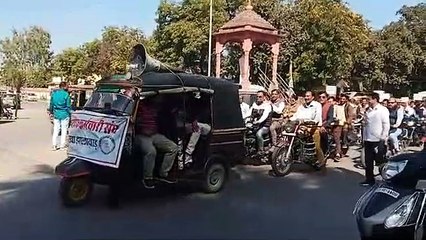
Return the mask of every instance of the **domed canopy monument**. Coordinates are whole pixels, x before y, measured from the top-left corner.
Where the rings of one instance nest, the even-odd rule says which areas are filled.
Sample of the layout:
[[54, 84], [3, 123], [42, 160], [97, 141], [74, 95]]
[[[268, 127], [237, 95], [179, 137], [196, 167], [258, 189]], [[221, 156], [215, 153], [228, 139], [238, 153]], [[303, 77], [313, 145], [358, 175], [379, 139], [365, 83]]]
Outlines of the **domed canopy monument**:
[[277, 29], [259, 15], [254, 11], [250, 0], [244, 11], [243, 11], [238, 14], [231, 20], [222, 26], [214, 35], [216, 44], [215, 43], [216, 65], [216, 77], [220, 77], [221, 71], [221, 54], [224, 49], [224, 45], [229, 42], [234, 42], [242, 44], [243, 55], [240, 61], [240, 84], [243, 90], [248, 90], [251, 84], [249, 78], [250, 70], [249, 61], [251, 48], [256, 44], [266, 43], [271, 46], [272, 58], [272, 84], [276, 87], [278, 86], [277, 77], [277, 71], [279, 48], [279, 44], [280, 36]]

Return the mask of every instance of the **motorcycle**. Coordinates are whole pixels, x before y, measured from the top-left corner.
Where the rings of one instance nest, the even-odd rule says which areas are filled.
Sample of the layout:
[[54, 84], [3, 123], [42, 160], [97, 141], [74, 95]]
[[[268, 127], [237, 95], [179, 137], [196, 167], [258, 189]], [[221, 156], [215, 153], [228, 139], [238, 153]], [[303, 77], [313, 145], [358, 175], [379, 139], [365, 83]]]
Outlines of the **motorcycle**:
[[3, 109], [2, 116], [0, 117], [3, 117], [9, 120], [13, 119], [14, 116], [12, 111], [10, 107], [9, 106], [5, 106]]
[[[284, 127], [283, 138], [283, 146], [272, 155], [271, 167], [276, 176], [284, 176], [291, 172], [292, 164], [305, 164], [311, 166], [316, 170], [320, 170], [320, 168], [317, 164], [317, 158], [315, 148], [315, 144], [312, 136], [311, 129], [317, 127], [317, 123], [313, 121], [304, 121], [306, 122], [298, 123], [290, 122]], [[327, 151], [324, 154], [326, 158], [331, 155], [335, 148], [335, 144], [332, 143], [333, 139], [329, 134], [328, 137], [329, 142]]]
[[[258, 124], [253, 124], [253, 120], [250, 118], [246, 120], [245, 147], [246, 145], [246, 162], [251, 162], [247, 164], [261, 165], [270, 163], [273, 154], [272, 147], [272, 143], [271, 139], [270, 134], [265, 134], [263, 141], [264, 141], [264, 151], [259, 151], [257, 147], [257, 142], [256, 133], [259, 128]], [[281, 131], [277, 131], [278, 133], [277, 139], [278, 147], [281, 145], [283, 137]]]
[[381, 170], [380, 173], [384, 181], [375, 185], [368, 190], [360, 197], [355, 206], [353, 211], [357, 224], [361, 239], [363, 240], [390, 239], [417, 240], [426, 239], [424, 232], [424, 220], [426, 213], [425, 202], [426, 204], [426, 162], [424, 161], [426, 157], [426, 150], [420, 152], [398, 155], [390, 159]]
[[420, 127], [421, 123], [418, 119], [414, 118], [410, 118], [408, 119], [404, 119], [403, 123], [401, 124], [402, 128], [401, 140], [402, 148], [405, 149], [409, 147], [409, 146], [416, 145], [418, 146], [421, 140], [420, 131], [421, 133]]

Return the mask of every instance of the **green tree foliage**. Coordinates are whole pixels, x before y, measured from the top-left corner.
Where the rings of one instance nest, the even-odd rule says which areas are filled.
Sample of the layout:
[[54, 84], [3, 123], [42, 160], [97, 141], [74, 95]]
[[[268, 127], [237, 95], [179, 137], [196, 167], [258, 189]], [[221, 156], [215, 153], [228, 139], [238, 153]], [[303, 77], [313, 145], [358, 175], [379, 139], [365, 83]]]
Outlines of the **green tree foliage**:
[[142, 31], [136, 28], [122, 27], [105, 27], [102, 33], [102, 38], [85, 43], [79, 47], [66, 49], [55, 57], [54, 61], [54, 71], [55, 75], [64, 77], [69, 82], [76, 83], [79, 78], [86, 78], [94, 74], [102, 76], [119, 73], [124, 73], [129, 60], [130, 51], [133, 46], [139, 43], [147, 43], [146, 39]]
[[46, 85], [50, 79], [50, 64], [52, 56], [52, 52], [50, 50], [51, 39], [50, 38], [50, 34], [41, 27], [33, 26], [29, 28], [21, 31], [13, 30], [11, 37], [7, 37], [0, 41], [0, 50], [2, 62], [1, 66], [2, 70], [2, 81], [6, 84], [13, 86], [19, 91], [21, 87], [25, 86], [34, 87], [41, 87]]
[[356, 58], [356, 63], [352, 72], [354, 80], [362, 80], [364, 84], [364, 89], [382, 89], [400, 95], [404, 95], [425, 89], [426, 85], [426, 28], [424, 23], [426, 22], [426, 4], [422, 3], [411, 7], [403, 6], [399, 12], [400, 20], [391, 23], [370, 37], [370, 43]]
[[[332, 0], [299, 0], [292, 3], [280, 0], [264, 0], [262, 1], [253, 1], [254, 10], [276, 27], [283, 36], [281, 43], [280, 70], [281, 75], [286, 76], [290, 58], [295, 64], [295, 70], [300, 77], [300, 84], [312, 87], [325, 84], [326, 82], [335, 83], [341, 78], [349, 75], [354, 63], [353, 59], [355, 54], [363, 49], [367, 45], [370, 32], [365, 22], [360, 15], [355, 14], [344, 4], [340, 1]], [[185, 0], [179, 3], [163, 0], [160, 5], [157, 14], [157, 21], [158, 25], [153, 37], [155, 41], [155, 54], [160, 60], [171, 64], [189, 67], [199, 60], [203, 63], [207, 62], [209, 15], [209, 0]], [[231, 0], [219, 0], [214, 2], [214, 32], [216, 30], [242, 10], [247, 1]], [[262, 45], [254, 47], [252, 54], [252, 74], [256, 75], [256, 69], [259, 67], [263, 69], [270, 67], [270, 53], [269, 48]], [[239, 47], [234, 44], [229, 44], [228, 52], [231, 59], [225, 59], [223, 67], [228, 74], [234, 77], [238, 74], [238, 59], [240, 55], [233, 51], [240, 51]]]
[[[166, 0], [161, 0], [157, 13], [157, 20], [158, 25], [153, 35], [154, 43], [154, 50], [153, 55], [161, 61], [177, 67], [187, 68], [191, 68], [195, 67], [194, 63], [206, 66], [208, 55], [209, 13], [209, 0], [184, 0], [178, 3], [174, 3]], [[226, 5], [226, 1], [222, 0], [213, 1], [214, 17], [213, 15], [214, 22], [213, 22], [215, 30], [222, 26], [228, 18], [228, 14], [232, 14], [234, 6]], [[205, 73], [205, 69], [203, 66], [202, 73]]]

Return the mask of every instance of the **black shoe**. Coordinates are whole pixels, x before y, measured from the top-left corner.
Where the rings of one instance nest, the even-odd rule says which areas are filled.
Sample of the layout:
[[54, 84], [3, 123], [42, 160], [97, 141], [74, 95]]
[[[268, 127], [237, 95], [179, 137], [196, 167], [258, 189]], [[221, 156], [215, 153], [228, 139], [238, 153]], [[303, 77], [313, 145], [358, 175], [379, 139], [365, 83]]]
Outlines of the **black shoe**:
[[166, 177], [159, 177], [155, 179], [158, 180], [158, 181], [170, 184], [176, 183], [177, 182], [176, 179], [173, 179], [168, 176]]
[[375, 184], [375, 181], [364, 181], [360, 183], [360, 185], [365, 187], [372, 186]]
[[150, 189], [154, 189], [155, 187], [154, 180], [152, 179], [143, 179], [142, 182], [145, 188]]

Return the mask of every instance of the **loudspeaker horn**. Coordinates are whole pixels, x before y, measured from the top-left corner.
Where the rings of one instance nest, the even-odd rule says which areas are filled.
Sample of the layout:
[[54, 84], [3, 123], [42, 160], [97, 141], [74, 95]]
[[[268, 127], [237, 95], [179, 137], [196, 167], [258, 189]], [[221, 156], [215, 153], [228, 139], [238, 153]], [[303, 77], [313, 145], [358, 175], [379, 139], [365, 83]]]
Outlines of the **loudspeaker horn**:
[[182, 70], [176, 69], [168, 66], [164, 64], [158, 60], [153, 58], [149, 55], [147, 53], [145, 46], [142, 44], [138, 44], [133, 47], [129, 67], [131, 71], [133, 76], [139, 77], [140, 76], [145, 72], [152, 72], [150, 71], [159, 72], [183, 72]]

